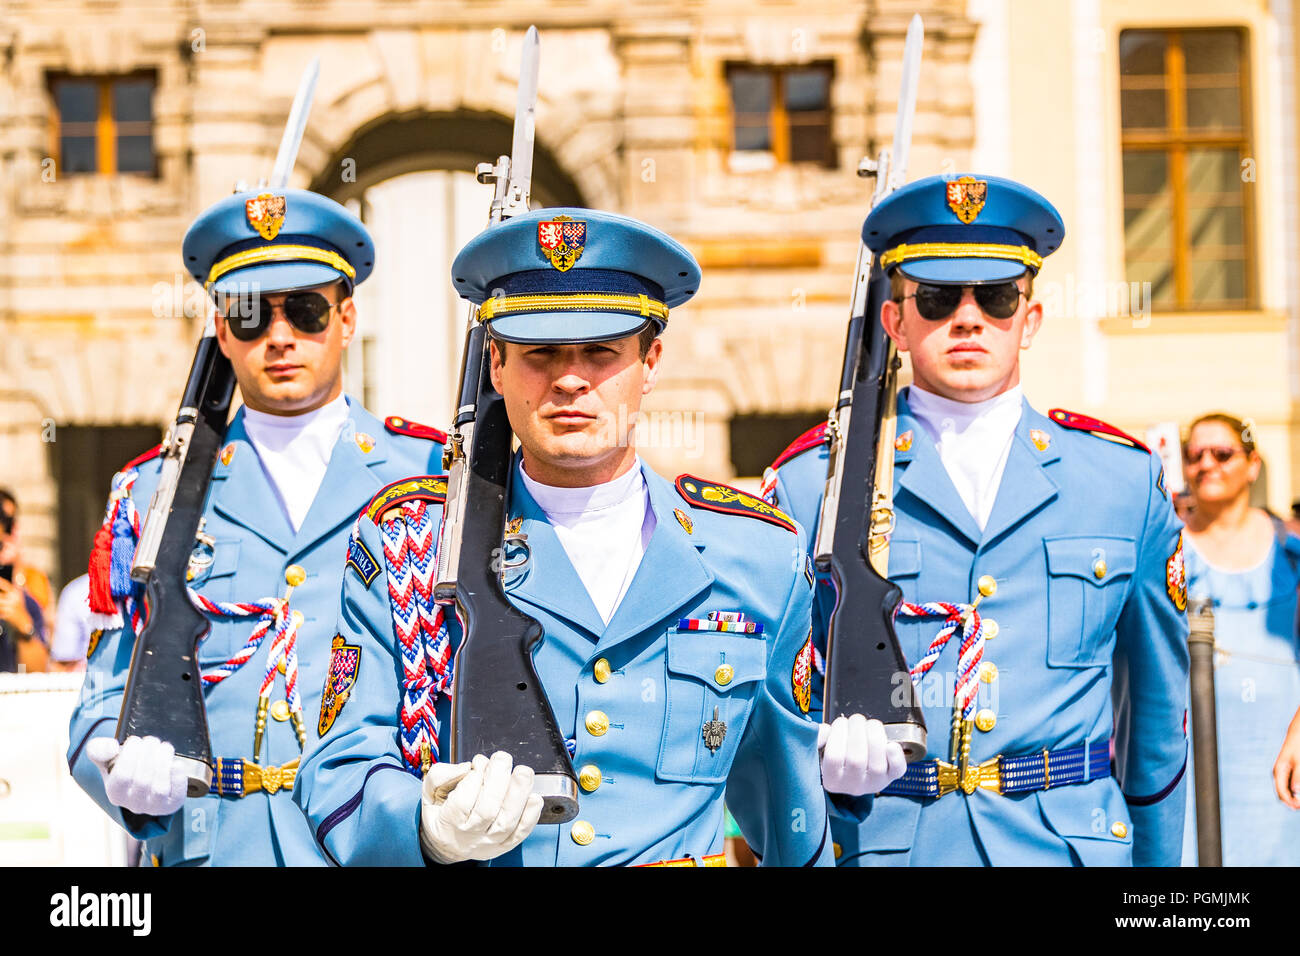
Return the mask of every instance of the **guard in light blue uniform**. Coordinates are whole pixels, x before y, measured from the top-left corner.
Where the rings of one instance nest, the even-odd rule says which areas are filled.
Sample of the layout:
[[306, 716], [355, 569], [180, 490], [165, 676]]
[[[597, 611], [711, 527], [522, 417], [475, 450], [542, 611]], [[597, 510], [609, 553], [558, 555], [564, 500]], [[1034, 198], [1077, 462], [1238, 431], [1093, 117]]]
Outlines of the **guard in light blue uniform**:
[[[509, 548], [503, 586], [511, 603], [541, 622], [545, 636], [534, 651], [534, 663], [570, 749], [581, 788], [577, 820], [536, 828], [517, 846], [489, 861], [495, 865], [721, 865], [724, 836], [723, 793], [747, 840], [768, 865], [830, 864], [830, 842], [816, 751], [817, 725], [806, 717], [811, 698], [811, 574], [803, 531], [780, 511], [735, 489], [685, 474], [671, 482], [638, 461], [655, 526], [631, 581], [606, 623], [546, 513], [524, 485], [517, 458], [510, 496], [509, 532], [527, 537], [528, 561]], [[426, 864], [421, 845], [422, 762], [404, 734], [423, 693], [437, 693], [435, 732], [447, 746], [446, 648], [459, 640], [458, 623], [412, 666], [411, 645], [400, 637], [413, 611], [401, 598], [422, 580], [394, 559], [406, 507], [436, 515], [408, 540], [420, 554], [436, 529], [446, 482], [428, 477], [399, 484], [375, 499], [357, 522], [344, 585], [336, 649], [337, 697], [327, 702], [294, 792], [328, 857], [343, 864]], [[635, 220], [587, 209], [546, 209], [514, 218], [472, 240], [453, 264], [453, 278], [462, 295], [483, 306], [492, 335], [515, 351], [520, 343], [585, 343], [620, 340], [666, 323], [668, 309], [693, 295], [701, 274], [691, 255], [670, 238]]]
[[[950, 640], [918, 688], [928, 728], [929, 754], [876, 797], [830, 799], [836, 856], [839, 865], [1176, 865], [1181, 851], [1185, 800], [1186, 586], [1180, 532], [1157, 461], [1141, 444], [1102, 422], [1056, 408], [1045, 416], [1023, 401], [992, 507], [982, 528], [956, 488], [930, 430], [916, 417], [905, 389], [899, 396], [894, 461], [896, 527], [889, 541], [889, 578], [902, 588], [905, 602], [977, 603], [985, 641], [969, 751], [970, 779], [946, 782], [960, 639]], [[1064, 236], [1059, 216], [1046, 200], [1021, 185], [993, 177], [929, 178], [900, 189], [876, 208], [864, 224], [863, 239], [887, 269], [931, 286], [995, 284], [1033, 273]], [[765, 476], [765, 497], [815, 531], [828, 467], [826, 428], [819, 426], [791, 444]], [[896, 628], [908, 667], [917, 667], [942, 623], [899, 614]], [[825, 651], [826, 625], [835, 599], [829, 580], [820, 578], [814, 618], [818, 652]]]
[[[86, 755], [87, 743], [115, 732], [143, 602], [125, 576], [144, 515], [161, 473], [157, 448], [128, 464], [115, 478], [105, 526], [95, 541], [107, 560], [92, 563], [92, 591], [111, 596], [90, 647], [84, 692], [71, 722], [69, 765], [80, 786], [135, 837], [146, 842], [148, 857], [157, 865], [321, 865], [325, 863], [304, 817], [290, 799], [301, 750], [297, 726], [315, 721], [328, 664], [347, 538], [359, 511], [376, 491], [402, 475], [431, 469], [441, 458], [443, 434], [396, 417], [381, 422], [349, 396], [345, 419], [317, 491], [296, 532], [279, 497], [294, 491], [275, 486], [245, 428], [246, 408], [236, 412], [213, 473], [202, 525], [187, 571], [190, 588], [213, 609], [210, 634], [199, 644], [198, 661], [207, 681], [205, 691], [212, 753], [218, 761], [211, 794], [186, 801], [175, 813], [161, 817], [132, 813], [108, 800], [102, 771]], [[375, 249], [364, 226], [336, 202], [309, 192], [288, 188], [273, 195], [240, 192], [205, 210], [184, 239], [185, 266], [212, 294], [289, 292], [344, 280], [344, 296], [371, 272]], [[241, 651], [270, 614], [238, 612], [235, 603], [264, 602], [296, 623], [296, 664], [274, 673], [259, 749], [254, 751], [259, 695], [273, 643], [268, 635], [241, 664]], [[112, 566], [111, 581], [101, 570]]]

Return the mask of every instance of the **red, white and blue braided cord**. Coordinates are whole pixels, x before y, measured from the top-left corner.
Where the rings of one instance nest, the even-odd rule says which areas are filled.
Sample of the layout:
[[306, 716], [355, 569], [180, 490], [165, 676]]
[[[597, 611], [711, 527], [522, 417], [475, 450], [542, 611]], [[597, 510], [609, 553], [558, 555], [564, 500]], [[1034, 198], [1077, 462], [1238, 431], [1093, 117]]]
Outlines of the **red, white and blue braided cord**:
[[272, 637], [266, 668], [258, 696], [269, 698], [279, 664], [284, 661], [286, 697], [291, 713], [301, 713], [301, 702], [296, 683], [298, 668], [296, 649], [296, 635], [302, 620], [299, 614], [290, 609], [288, 601], [293, 587], [288, 585], [284, 598], [265, 598], [252, 602], [216, 602], [187, 587], [191, 602], [199, 611], [218, 617], [236, 618], [258, 616], [258, 620], [244, 645], [228, 660], [202, 674], [204, 685], [215, 685], [236, 672], [251, 659], [269, 633]]
[[[383, 515], [379, 525], [383, 545], [394, 630], [402, 660], [402, 696], [399, 714], [399, 742], [407, 767], [417, 776], [424, 772], [424, 759], [437, 760], [440, 727], [435, 708], [440, 694], [445, 693], [451, 682], [451, 647], [443, 609], [433, 599], [438, 528], [427, 501], [416, 500], [403, 503]], [[359, 536], [359, 522], [352, 533]]]
[[984, 631], [978, 611], [974, 605], [933, 602], [917, 605], [901, 601], [895, 616], [921, 619], [944, 618], [944, 624], [931, 642], [924, 655], [910, 670], [913, 686], [919, 688], [920, 680], [933, 668], [945, 646], [955, 633], [961, 633], [955, 691], [955, 700], [961, 706], [963, 719], [969, 719], [974, 709], [978, 691], [979, 670], [984, 647]]
[[114, 615], [91, 613], [91, 626], [104, 630], [121, 628], [129, 621], [133, 632], [138, 635], [145, 621], [145, 610], [140, 588], [129, 575], [141, 529], [141, 520], [130, 492], [140, 472], [134, 467], [114, 474], [105, 514], [105, 524], [112, 533], [110, 576], [112, 594], [117, 610]]

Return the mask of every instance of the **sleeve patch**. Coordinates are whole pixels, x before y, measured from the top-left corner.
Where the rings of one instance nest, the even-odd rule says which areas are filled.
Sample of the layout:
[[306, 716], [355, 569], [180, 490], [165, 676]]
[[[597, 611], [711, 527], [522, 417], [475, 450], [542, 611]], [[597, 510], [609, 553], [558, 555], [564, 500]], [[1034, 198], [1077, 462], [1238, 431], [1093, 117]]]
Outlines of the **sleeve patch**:
[[793, 519], [780, 510], [760, 499], [742, 491], [723, 484], [708, 482], [687, 474], [678, 476], [675, 484], [680, 495], [696, 507], [722, 513], [742, 515], [760, 519], [792, 532], [797, 531]]
[[809, 637], [796, 656], [792, 671], [792, 691], [794, 699], [803, 714], [808, 714], [811, 705], [813, 658], [813, 646], [811, 632]]
[[1186, 610], [1187, 602], [1187, 582], [1183, 550], [1183, 536], [1180, 532], [1175, 550], [1168, 559], [1166, 563], [1166, 576], [1167, 592], [1176, 609], [1181, 612]]
[[322, 693], [320, 714], [318, 724], [318, 735], [323, 737], [330, 729], [347, 701], [359, 673], [360, 646], [346, 645], [341, 634], [333, 638], [329, 668]]
[[365, 513], [372, 522], [376, 522], [379, 515], [386, 510], [408, 501], [423, 499], [440, 504], [445, 502], [447, 491], [447, 479], [445, 475], [423, 476], [404, 479], [393, 483], [380, 490], [367, 505]]
[[367, 588], [369, 587], [379, 572], [379, 565], [358, 536], [354, 534], [350, 541], [346, 565], [352, 568], [359, 576]]

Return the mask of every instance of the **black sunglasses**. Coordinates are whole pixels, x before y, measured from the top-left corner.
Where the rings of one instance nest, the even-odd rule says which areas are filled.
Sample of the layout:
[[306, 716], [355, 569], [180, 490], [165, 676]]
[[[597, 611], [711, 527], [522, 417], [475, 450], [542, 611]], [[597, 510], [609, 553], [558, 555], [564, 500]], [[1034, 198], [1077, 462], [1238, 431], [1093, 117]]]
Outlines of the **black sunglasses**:
[[[272, 321], [275, 309], [271, 301], [266, 295], [255, 300], [248, 296], [233, 295], [218, 300], [218, 307], [226, 321], [231, 334], [241, 341], [249, 342], [257, 339], [266, 332]], [[287, 321], [296, 329], [307, 334], [318, 334], [328, 327], [330, 313], [339, 303], [332, 303], [321, 293], [312, 290], [285, 294], [282, 306]]]
[[979, 308], [988, 316], [999, 319], [1010, 318], [1018, 310], [1020, 297], [1024, 294], [1012, 280], [1006, 282], [966, 286], [919, 283], [915, 292], [903, 298], [914, 298], [918, 313], [927, 320], [937, 320], [946, 319], [955, 312], [963, 297], [966, 288], [971, 288]]

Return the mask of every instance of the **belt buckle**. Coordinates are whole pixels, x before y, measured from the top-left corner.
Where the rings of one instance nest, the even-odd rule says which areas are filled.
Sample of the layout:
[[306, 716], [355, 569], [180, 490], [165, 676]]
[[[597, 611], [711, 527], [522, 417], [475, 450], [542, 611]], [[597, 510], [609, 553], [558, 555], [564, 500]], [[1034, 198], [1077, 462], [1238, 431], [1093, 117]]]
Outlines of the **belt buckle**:
[[963, 774], [958, 766], [941, 761], [936, 761], [938, 791], [937, 798], [960, 789], [968, 795], [979, 789], [1003, 794], [1000, 763], [1001, 755], [997, 755], [976, 766], [968, 766]]

